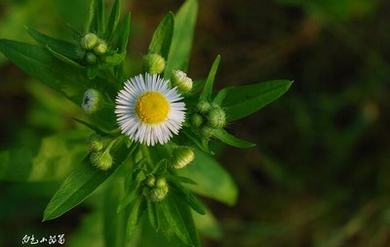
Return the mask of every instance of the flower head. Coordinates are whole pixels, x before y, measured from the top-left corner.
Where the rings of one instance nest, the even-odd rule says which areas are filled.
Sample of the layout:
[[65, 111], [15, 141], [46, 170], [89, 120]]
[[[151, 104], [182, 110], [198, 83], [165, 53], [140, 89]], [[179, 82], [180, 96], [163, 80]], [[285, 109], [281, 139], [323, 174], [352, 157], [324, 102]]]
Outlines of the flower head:
[[151, 75], [147, 73], [144, 75], [138, 75], [125, 82], [125, 87], [119, 91], [116, 101], [116, 108], [115, 112], [117, 116], [117, 120], [123, 133], [127, 135], [132, 139], [148, 146], [152, 146], [158, 143], [163, 144], [169, 141], [173, 134], [178, 134], [185, 119], [185, 103], [180, 101], [182, 98], [178, 93], [176, 88], [171, 89], [168, 85], [168, 81], [164, 80], [157, 75]]

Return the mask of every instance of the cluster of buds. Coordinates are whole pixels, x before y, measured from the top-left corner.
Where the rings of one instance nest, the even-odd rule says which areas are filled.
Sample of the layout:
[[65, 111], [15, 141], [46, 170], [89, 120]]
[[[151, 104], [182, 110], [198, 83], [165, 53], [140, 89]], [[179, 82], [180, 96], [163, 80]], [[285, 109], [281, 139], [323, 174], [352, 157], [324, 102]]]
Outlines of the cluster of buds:
[[110, 144], [110, 140], [106, 138], [100, 136], [96, 134], [94, 134], [89, 137], [88, 143], [90, 155], [89, 154], [90, 161], [94, 166], [102, 170], [107, 170], [112, 167], [113, 161], [113, 159], [110, 153], [111, 148], [113, 144], [112, 140]]
[[86, 50], [85, 61], [89, 64], [94, 64], [98, 61], [98, 57], [106, 54], [108, 50], [108, 47], [106, 42], [98, 37], [96, 34], [92, 33], [88, 33], [82, 38], [80, 43], [82, 48]]
[[211, 104], [208, 101], [202, 100], [198, 102], [196, 108], [196, 112], [192, 114], [191, 118], [191, 122], [194, 127], [200, 130], [201, 135], [206, 138], [210, 138], [212, 136], [215, 129], [223, 128], [226, 123], [226, 116], [225, 112], [219, 105]]
[[146, 187], [145, 194], [151, 201], [156, 202], [162, 201], [167, 195], [169, 190], [168, 184], [165, 178], [164, 177], [156, 178], [155, 176], [151, 175], [145, 180]]

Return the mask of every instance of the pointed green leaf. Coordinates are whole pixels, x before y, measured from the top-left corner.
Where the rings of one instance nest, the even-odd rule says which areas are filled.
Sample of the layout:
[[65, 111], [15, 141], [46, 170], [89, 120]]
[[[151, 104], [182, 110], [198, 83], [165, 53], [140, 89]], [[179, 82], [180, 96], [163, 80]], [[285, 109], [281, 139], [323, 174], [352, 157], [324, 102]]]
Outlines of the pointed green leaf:
[[168, 59], [168, 55], [170, 48], [173, 34], [174, 26], [174, 16], [172, 12], [169, 12], [164, 18], [159, 25], [154, 33], [150, 44], [148, 50], [149, 53], [154, 53], [159, 54], [166, 60]]
[[277, 80], [273, 81], [269, 81], [256, 84], [247, 85], [234, 87], [229, 87], [224, 89], [220, 91], [216, 97], [218, 100], [222, 102], [222, 105], [226, 112], [228, 121], [234, 121], [245, 117], [259, 110], [263, 107], [275, 100], [288, 91], [288, 90], [292, 84], [292, 81], [284, 80]]
[[33, 28], [29, 27], [26, 27], [26, 29], [31, 36], [32, 37], [39, 43], [46, 47], [50, 47], [53, 51], [62, 55], [69, 58], [71, 60], [78, 60], [83, 58], [84, 57], [84, 53], [80, 47], [76, 45], [66, 41], [61, 40], [54, 38], [51, 37], [39, 32]]
[[204, 100], [211, 100], [211, 97], [214, 83], [216, 74], [221, 60], [221, 56], [219, 55], [218, 55], [213, 63], [213, 64], [208, 75], [207, 79], [202, 92], [200, 98]]
[[213, 132], [213, 133], [216, 138], [225, 143], [232, 146], [239, 148], [251, 148], [256, 146], [256, 144], [251, 143], [247, 141], [240, 139], [232, 135], [225, 130], [223, 129], [218, 129]]
[[73, 66], [77, 68], [82, 69], [85, 67], [67, 57], [59, 53], [54, 50], [48, 45], [46, 47], [51, 54], [55, 57], [63, 62]]
[[45, 221], [59, 217], [83, 201], [102, 183], [116, 171], [128, 154], [128, 150], [123, 143], [123, 140], [116, 143], [111, 150], [112, 156], [116, 158], [112, 168], [106, 171], [103, 171], [91, 165], [88, 158], [84, 159], [82, 163], [76, 167], [66, 179], [59, 189], [51, 199], [44, 212], [43, 220]]
[[127, 220], [126, 220], [129, 215], [129, 210], [125, 210], [119, 213], [115, 210], [118, 205], [120, 199], [124, 194], [124, 179], [118, 176], [116, 176], [109, 180], [108, 186], [105, 189], [103, 204], [103, 223], [105, 246], [120, 247], [125, 246], [126, 240], [126, 228]]
[[172, 49], [170, 49], [168, 57], [167, 64], [164, 77], [170, 78], [172, 71], [179, 69], [185, 71], [187, 70], [189, 64], [190, 56], [193, 40], [195, 26], [198, 9], [198, 4], [197, 0], [187, 0], [181, 7], [176, 15], [175, 19], [174, 32], [171, 45]]
[[93, 87], [103, 92], [107, 92], [112, 96], [116, 94], [116, 90], [111, 85], [100, 79], [90, 80], [86, 77], [85, 71], [70, 65], [66, 64], [52, 56], [48, 50], [42, 47], [20, 42], [0, 39], [0, 51], [24, 71], [31, 76], [41, 81], [48, 86], [61, 93], [78, 105], [80, 105], [82, 101], [84, 93], [88, 88]]
[[107, 38], [105, 39], [110, 39], [112, 35], [115, 31], [119, 22], [120, 18], [121, 4], [121, 0], [115, 0], [114, 4], [113, 4], [110, 16], [108, 22], [105, 37]]
[[139, 197], [133, 201], [130, 205], [130, 214], [128, 219], [127, 228], [127, 234], [131, 236], [134, 232], [146, 208], [145, 207], [145, 200], [143, 197]]
[[173, 193], [169, 192], [168, 195], [160, 204], [161, 211], [165, 221], [169, 224], [170, 230], [174, 232], [177, 237], [182, 241], [188, 245], [193, 246], [200, 246], [198, 234], [195, 227], [194, 222], [189, 206]]
[[98, 36], [102, 36], [104, 33], [105, 28], [104, 15], [104, 0], [92, 0], [90, 7], [89, 14], [89, 18], [87, 28], [87, 32], [90, 32], [98, 34]]
[[179, 173], [181, 175], [189, 178], [197, 182], [198, 184], [194, 186], [188, 185], [189, 188], [203, 196], [209, 197], [214, 199], [225, 203], [229, 205], [234, 205], [236, 201], [238, 193], [238, 189], [233, 180], [229, 174], [216, 160], [205, 153], [195, 148], [195, 158], [190, 165], [185, 168], [180, 170]]
[[149, 200], [147, 200], [147, 207], [148, 217], [151, 224], [156, 231], [158, 231], [159, 227], [159, 216], [158, 211], [157, 204]]
[[205, 207], [201, 201], [188, 190], [183, 187], [181, 185], [174, 183], [169, 184], [171, 185], [176, 194], [186, 201], [191, 208], [200, 214], [204, 215], [206, 212], [206, 211]]
[[125, 53], [125, 55], [127, 51], [127, 47], [130, 33], [131, 17], [131, 13], [129, 13], [125, 18], [123, 21], [122, 27], [120, 32], [119, 33], [121, 34], [118, 45], [119, 53]]

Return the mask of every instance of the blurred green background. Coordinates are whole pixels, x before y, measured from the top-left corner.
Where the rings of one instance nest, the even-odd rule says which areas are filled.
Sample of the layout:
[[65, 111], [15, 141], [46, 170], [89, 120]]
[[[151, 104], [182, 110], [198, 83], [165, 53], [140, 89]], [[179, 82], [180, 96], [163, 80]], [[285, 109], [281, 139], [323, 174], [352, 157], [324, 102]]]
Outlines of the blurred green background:
[[[315, 246], [322, 247], [355, 246], [359, 247], [376, 246], [381, 247], [390, 246], [390, 78], [390, 1], [382, 0], [201, 0], [190, 71], [191, 78], [204, 78], [216, 54], [222, 54], [222, 66], [216, 82], [217, 87], [276, 79], [291, 79], [296, 81], [287, 94], [258, 113], [228, 127], [233, 132], [259, 145], [250, 151], [225, 148], [218, 158], [235, 179], [241, 191], [236, 207], [229, 207], [211, 200], [205, 200], [220, 223], [220, 229], [208, 225], [202, 226], [205, 246]], [[25, 178], [17, 177], [11, 181], [0, 182], [0, 246], [19, 246], [25, 233], [40, 236], [65, 233], [68, 246], [101, 246], [100, 222], [95, 207], [96, 196], [90, 197], [86, 203], [54, 221], [41, 223], [41, 216], [45, 206], [59, 184], [52, 178], [61, 178], [68, 172], [67, 167], [57, 168], [55, 164], [63, 150], [67, 150], [80, 139], [79, 130], [71, 118], [80, 114], [79, 109], [40, 83], [30, 78], [0, 55], [0, 149], [12, 149], [11, 155], [19, 157], [14, 169], [23, 170], [31, 158], [43, 148], [52, 150], [49, 157], [36, 156], [34, 163], [44, 160], [56, 169], [48, 171], [35, 170], [26, 175], [28, 183], [13, 182]], [[52, 35], [66, 37], [68, 25], [81, 29], [86, 17], [88, 1], [72, 0], [0, 0], [0, 37], [32, 42], [23, 28], [27, 24]], [[178, 0], [128, 0], [123, 3], [123, 11], [132, 11], [133, 23], [129, 54], [129, 67], [139, 64], [155, 27], [168, 10], [176, 10], [182, 2]], [[81, 153], [82, 147], [62, 161], [70, 163]], [[46, 182], [33, 182], [46, 175], [51, 174]]]

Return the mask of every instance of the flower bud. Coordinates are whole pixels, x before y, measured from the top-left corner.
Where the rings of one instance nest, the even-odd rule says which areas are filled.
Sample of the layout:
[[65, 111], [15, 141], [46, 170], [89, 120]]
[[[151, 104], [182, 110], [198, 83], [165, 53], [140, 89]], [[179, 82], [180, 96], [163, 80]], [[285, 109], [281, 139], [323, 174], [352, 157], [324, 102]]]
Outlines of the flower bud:
[[193, 161], [195, 157], [193, 150], [189, 147], [182, 146], [175, 149], [173, 153], [173, 162], [172, 166], [176, 169], [180, 169], [183, 168]]
[[82, 38], [81, 43], [81, 47], [87, 50], [89, 50], [93, 49], [96, 45], [98, 41], [98, 37], [93, 33], [88, 33]]
[[221, 128], [225, 126], [226, 122], [226, 116], [224, 111], [218, 106], [211, 109], [208, 114], [208, 122], [211, 127], [217, 128]]
[[203, 118], [200, 114], [196, 113], [194, 113], [191, 117], [191, 122], [194, 127], [199, 128], [203, 123]]
[[103, 152], [94, 152], [90, 154], [90, 160], [93, 165], [102, 170], [107, 170], [112, 167], [113, 161], [112, 157], [109, 151], [111, 150], [107, 149]]
[[92, 152], [96, 152], [100, 151], [104, 148], [105, 144], [102, 137], [96, 134], [94, 134], [90, 136], [88, 141], [89, 151]]
[[209, 102], [205, 101], [200, 101], [200, 103], [199, 101], [196, 107], [197, 109], [200, 113], [207, 113], [211, 108], [211, 106]]
[[168, 186], [167, 182], [165, 178], [158, 178], [156, 182], [156, 187], [161, 188], [167, 187]]
[[100, 55], [104, 55], [107, 51], [108, 50], [107, 43], [105, 41], [101, 40], [100, 39], [98, 43], [94, 48], [94, 50], [95, 54]]
[[192, 90], [193, 82], [191, 78], [189, 78], [185, 72], [178, 70], [174, 70], [176, 71], [173, 71], [172, 77], [171, 79], [174, 86], [178, 86], [177, 87], [181, 92], [186, 93]]
[[163, 200], [166, 196], [169, 190], [168, 186], [167, 185], [163, 187], [156, 187], [150, 190], [149, 194], [149, 198], [154, 202], [158, 202]]
[[211, 138], [209, 137], [213, 136], [214, 132], [215, 129], [209, 126], [205, 126], [201, 128], [201, 132], [202, 136], [206, 137], [207, 138]]
[[150, 187], [154, 187], [156, 183], [156, 180], [154, 176], [149, 176], [146, 181], [146, 185]]
[[163, 72], [165, 68], [165, 61], [163, 57], [158, 54], [149, 54], [144, 57], [144, 65], [145, 71], [150, 73], [151, 74], [159, 74]]
[[86, 60], [88, 64], [95, 64], [97, 62], [97, 58], [95, 54], [91, 52], [88, 52], [86, 55]]
[[88, 89], [84, 94], [83, 100], [81, 105], [84, 110], [87, 114], [92, 114], [96, 112], [99, 108], [101, 103], [101, 98], [102, 96], [100, 92], [94, 89]]

